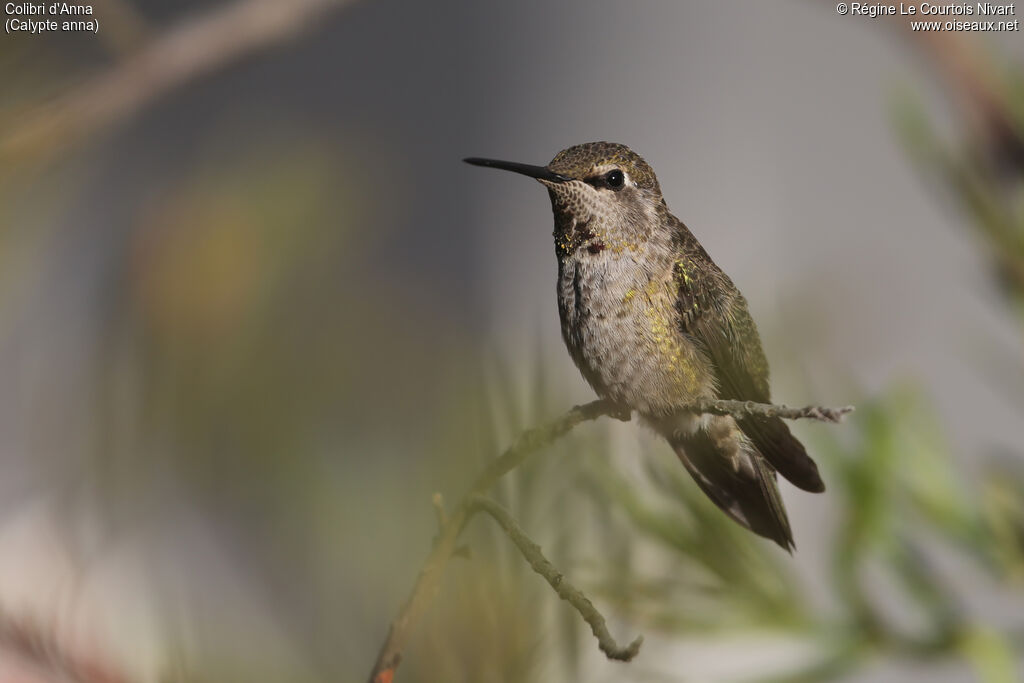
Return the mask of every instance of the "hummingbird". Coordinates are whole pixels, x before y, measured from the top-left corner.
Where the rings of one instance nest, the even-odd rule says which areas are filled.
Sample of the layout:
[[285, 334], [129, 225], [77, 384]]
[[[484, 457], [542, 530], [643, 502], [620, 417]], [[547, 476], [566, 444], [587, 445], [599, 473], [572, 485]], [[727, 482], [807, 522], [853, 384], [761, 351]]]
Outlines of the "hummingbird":
[[512, 171], [538, 180], [548, 191], [554, 216], [554, 243], [558, 263], [557, 294], [562, 338], [577, 368], [599, 397], [612, 403], [627, 418], [633, 414], [667, 440], [700, 489], [731, 519], [791, 552], [796, 546], [777, 482], [776, 472], [804, 491], [823, 492], [825, 487], [814, 462], [780, 417], [699, 415], [687, 407], [712, 398], [770, 403], [769, 367], [745, 298], [685, 225], [669, 211], [653, 168], [640, 156], [621, 143], [593, 142], [569, 147], [544, 166], [472, 157], [463, 160], [469, 164]]

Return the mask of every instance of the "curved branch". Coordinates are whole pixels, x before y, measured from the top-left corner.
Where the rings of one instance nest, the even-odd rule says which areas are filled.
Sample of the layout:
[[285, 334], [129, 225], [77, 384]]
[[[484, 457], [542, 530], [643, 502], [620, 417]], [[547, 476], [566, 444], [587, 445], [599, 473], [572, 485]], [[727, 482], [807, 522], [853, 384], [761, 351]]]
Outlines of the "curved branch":
[[305, 29], [314, 26], [327, 11], [350, 3], [355, 0], [292, 0], [286, 3], [278, 0], [235, 0], [198, 14], [153, 39], [151, 43], [104, 72], [76, 87], [56, 101], [41, 105], [19, 117], [19, 123], [8, 127], [0, 138], [0, 155], [18, 160], [46, 158], [100, 129], [133, 113], [169, 91], [267, 46], [284, 41]]
[[[417, 578], [411, 594], [390, 626], [387, 637], [378, 654], [369, 678], [370, 683], [391, 683], [410, 630], [438, 592], [443, 571], [456, 549], [457, 538], [473, 513], [480, 508], [486, 509], [506, 530], [518, 546], [519, 542], [493, 511], [482, 504], [480, 496], [488, 490], [504, 475], [519, 465], [529, 456], [560, 438], [581, 423], [606, 416], [627, 421], [631, 416], [629, 410], [608, 400], [600, 400], [576, 407], [552, 422], [523, 432], [509, 448], [483, 471], [449, 517], [438, 514], [440, 528], [432, 549]], [[793, 419], [808, 418], [837, 423], [854, 408], [830, 408], [814, 406], [795, 408], [779, 405], [727, 400], [706, 400], [682, 407], [681, 410], [739, 417], [760, 416]], [[585, 611], [563, 594], [555, 584], [562, 581], [552, 566], [550, 576], [538, 569], [531, 559], [531, 566], [548, 580], [562, 598], [570, 601], [590, 624], [604, 652], [611, 658], [622, 659], [632, 658], [640, 646], [639, 639], [624, 648], [619, 647], [607, 632], [603, 619], [581, 593], [578, 597], [580, 604], [584, 601], [600, 621], [588, 619]], [[523, 540], [532, 544], [523, 534]]]
[[369, 678], [370, 683], [391, 683], [411, 627], [418, 619], [438, 591], [442, 574], [455, 549], [455, 543], [471, 512], [471, 500], [489, 489], [502, 476], [523, 462], [528, 456], [559, 438], [579, 424], [606, 415], [618, 414], [618, 408], [609, 402], [599, 400], [574, 408], [561, 417], [545, 425], [523, 432], [509, 448], [480, 474], [468, 493], [457, 506], [440, 531], [431, 552], [418, 576], [410, 596], [395, 619], [391, 623], [387, 637], [379, 652]]
[[639, 636], [626, 646], [619, 645], [608, 631], [605, 618], [582, 592], [571, 584], [544, 556], [540, 547], [532, 541], [504, 508], [494, 501], [481, 496], [475, 496], [470, 499], [471, 513], [480, 510], [488, 513], [502, 528], [517, 547], [535, 572], [542, 576], [561, 598], [570, 604], [590, 626], [601, 650], [608, 658], [623, 661], [630, 661], [637, 655], [643, 641], [643, 636]]

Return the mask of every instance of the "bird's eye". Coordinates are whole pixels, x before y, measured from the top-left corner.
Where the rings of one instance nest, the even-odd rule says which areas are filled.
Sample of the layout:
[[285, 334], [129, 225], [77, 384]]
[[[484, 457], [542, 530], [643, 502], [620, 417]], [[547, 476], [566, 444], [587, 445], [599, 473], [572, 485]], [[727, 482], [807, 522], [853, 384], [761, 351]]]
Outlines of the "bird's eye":
[[614, 169], [605, 174], [604, 179], [608, 187], [615, 190], [621, 189], [624, 185], [625, 179], [624, 173], [620, 170]]

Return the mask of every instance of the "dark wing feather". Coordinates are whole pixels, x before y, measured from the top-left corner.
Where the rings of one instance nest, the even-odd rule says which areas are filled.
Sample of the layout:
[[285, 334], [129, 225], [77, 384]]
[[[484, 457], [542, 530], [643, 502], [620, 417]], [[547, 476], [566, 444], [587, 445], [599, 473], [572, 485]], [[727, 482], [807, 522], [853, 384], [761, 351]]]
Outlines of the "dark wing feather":
[[[680, 223], [681, 257], [674, 266], [674, 276], [678, 286], [677, 307], [681, 315], [683, 331], [700, 344], [714, 365], [721, 398], [766, 403], [770, 402], [768, 367], [755, 325], [748, 311], [746, 301], [726, 275], [717, 267], [689, 231]], [[820, 492], [825, 489], [816, 465], [780, 418], [747, 417], [736, 421], [756, 448], [775, 469], [796, 486], [811, 492]]]
[[767, 462], [758, 456], [753, 457], [753, 472], [734, 469], [727, 460], [723, 458], [706, 431], [699, 430], [691, 434], [675, 435], [669, 439], [676, 453], [698, 485], [711, 500], [733, 520], [757, 534], [773, 540], [786, 550], [791, 551], [795, 546], [786, 512], [777, 488], [775, 473]]

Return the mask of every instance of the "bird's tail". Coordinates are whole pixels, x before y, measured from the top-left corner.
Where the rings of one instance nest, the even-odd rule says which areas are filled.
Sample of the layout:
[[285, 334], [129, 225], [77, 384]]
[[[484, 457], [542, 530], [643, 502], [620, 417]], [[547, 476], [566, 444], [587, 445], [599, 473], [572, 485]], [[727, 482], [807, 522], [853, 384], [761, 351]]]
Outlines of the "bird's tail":
[[778, 489], [775, 472], [769, 463], [757, 453], [745, 438], [715, 438], [714, 433], [704, 429], [698, 429], [692, 433], [671, 435], [668, 439], [678, 456], [696, 482], [708, 497], [732, 519], [757, 534], [772, 540], [788, 551], [795, 548], [789, 521]]
[[797, 487], [809, 492], [818, 493], [825, 491], [825, 485], [819, 474], [817, 466], [807, 453], [804, 447], [791, 433], [787, 425], [778, 417], [768, 418], [752, 416], [738, 420], [739, 426], [753, 444], [754, 448], [784, 477]]

